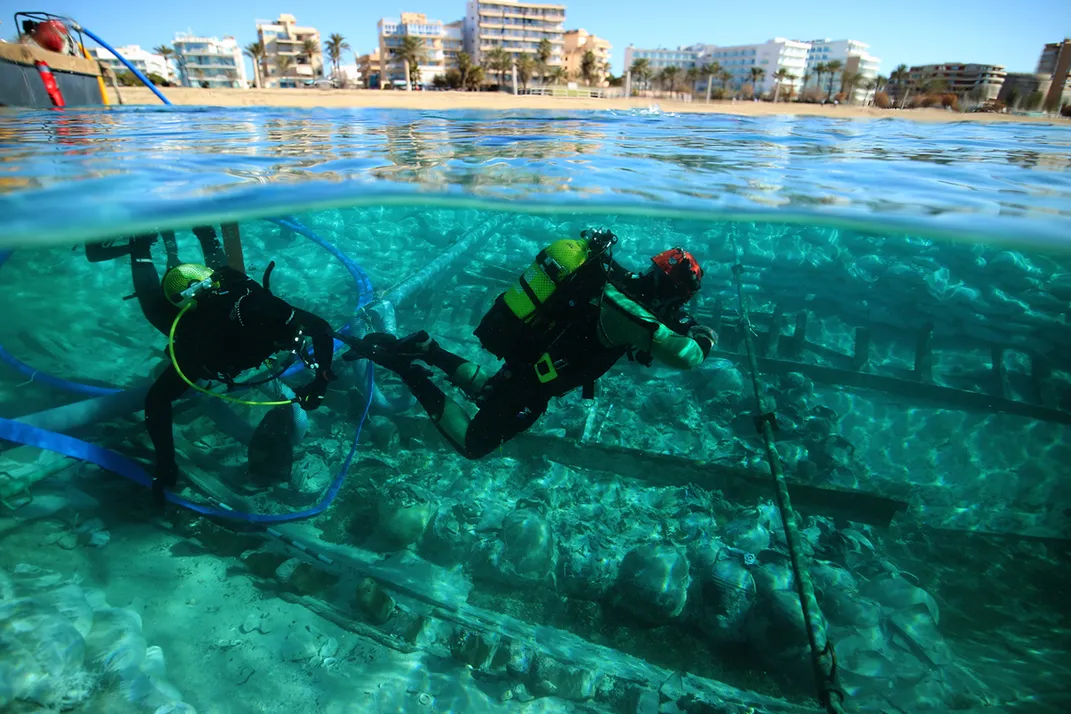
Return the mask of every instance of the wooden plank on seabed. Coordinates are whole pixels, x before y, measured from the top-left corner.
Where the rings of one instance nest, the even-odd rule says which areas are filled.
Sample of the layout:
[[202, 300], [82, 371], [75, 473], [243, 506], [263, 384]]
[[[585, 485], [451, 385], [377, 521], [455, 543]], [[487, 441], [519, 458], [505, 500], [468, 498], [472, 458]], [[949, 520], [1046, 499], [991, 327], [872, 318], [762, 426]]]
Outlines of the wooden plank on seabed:
[[[742, 503], [750, 503], [773, 496], [771, 476], [768, 472], [614, 445], [587, 442], [582, 444], [560, 437], [538, 434], [521, 434], [502, 447], [502, 456], [519, 459], [548, 459], [574, 468], [610, 473], [660, 486], [687, 486], [693, 484], [702, 488], [718, 490], [731, 500]], [[789, 490], [795, 507], [803, 514], [819, 514], [886, 527], [897, 512], [907, 507], [905, 501], [862, 491], [810, 485], [789, 479]], [[395, 417], [403, 442], [416, 437], [429, 446], [445, 449], [449, 448], [426, 417]]]

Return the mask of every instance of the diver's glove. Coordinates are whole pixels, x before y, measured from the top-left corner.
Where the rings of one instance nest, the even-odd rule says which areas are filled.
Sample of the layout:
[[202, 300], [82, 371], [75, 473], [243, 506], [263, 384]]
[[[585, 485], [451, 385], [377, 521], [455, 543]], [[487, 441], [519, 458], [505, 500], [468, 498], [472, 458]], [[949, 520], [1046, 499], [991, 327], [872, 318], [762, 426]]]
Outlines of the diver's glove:
[[317, 409], [322, 403], [324, 398], [330, 381], [334, 379], [334, 375], [329, 372], [318, 372], [313, 381], [306, 385], [295, 390], [295, 401], [303, 410], [308, 411]]
[[704, 359], [708, 356], [711, 350], [717, 345], [718, 337], [716, 333], [712, 328], [697, 324], [692, 326], [688, 330], [688, 336], [699, 345], [703, 353]]

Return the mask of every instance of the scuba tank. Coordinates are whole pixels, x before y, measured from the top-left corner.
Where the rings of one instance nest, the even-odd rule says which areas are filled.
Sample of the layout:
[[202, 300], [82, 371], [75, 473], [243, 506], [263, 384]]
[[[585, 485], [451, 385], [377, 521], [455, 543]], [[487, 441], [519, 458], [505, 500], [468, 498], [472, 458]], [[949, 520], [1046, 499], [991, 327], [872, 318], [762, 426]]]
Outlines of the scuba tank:
[[500, 294], [473, 334], [480, 340], [482, 346], [495, 356], [508, 362], [535, 362], [559, 339], [569, 323], [579, 317], [578, 311], [592, 309], [591, 300], [601, 293], [607, 281], [612, 247], [618, 239], [609, 230], [584, 230], [579, 240], [565, 239], [556, 241], [539, 252], [533, 262], [504, 293]]

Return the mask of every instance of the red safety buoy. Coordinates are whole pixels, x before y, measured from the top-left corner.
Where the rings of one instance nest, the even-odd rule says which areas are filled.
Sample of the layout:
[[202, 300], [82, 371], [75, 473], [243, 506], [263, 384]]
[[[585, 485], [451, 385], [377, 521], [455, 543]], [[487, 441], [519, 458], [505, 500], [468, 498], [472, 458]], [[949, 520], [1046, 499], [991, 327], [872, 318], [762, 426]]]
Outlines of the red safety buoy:
[[45, 61], [36, 60], [35, 65], [41, 77], [46, 90], [54, 107], [65, 107], [65, 103], [61, 91], [51, 70]]
[[65, 53], [67, 49], [68, 30], [64, 24], [57, 20], [50, 20], [36, 24], [31, 34], [31, 38], [41, 47], [52, 52]]

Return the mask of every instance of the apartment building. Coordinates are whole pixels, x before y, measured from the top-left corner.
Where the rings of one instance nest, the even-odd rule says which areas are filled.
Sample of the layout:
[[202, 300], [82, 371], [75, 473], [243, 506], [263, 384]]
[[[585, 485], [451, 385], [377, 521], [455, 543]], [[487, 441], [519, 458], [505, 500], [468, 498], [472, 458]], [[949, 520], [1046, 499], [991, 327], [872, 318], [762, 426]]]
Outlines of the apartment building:
[[856, 77], [854, 84], [851, 100], [858, 102], [864, 101], [869, 95], [871, 90], [866, 89], [866, 84], [874, 81], [880, 71], [881, 59], [868, 53], [869, 45], [856, 40], [831, 40], [827, 38], [807, 41], [809, 47], [807, 55], [806, 72], [809, 80], [803, 90], [811, 89], [824, 96], [828, 91], [830, 80], [830, 73], [826, 72], [822, 73], [820, 88], [817, 69], [818, 65], [827, 65], [834, 61], [840, 61], [841, 67], [833, 78], [833, 95], [840, 91], [845, 72]]
[[321, 76], [323, 65], [323, 55], [319, 32], [315, 28], [298, 26], [294, 14], [281, 14], [276, 21], [256, 20], [257, 37], [266, 50], [261, 69], [261, 76], [264, 86], [293, 87], [302, 85], [305, 81]]
[[367, 88], [376, 89], [381, 87], [382, 71], [382, 65], [379, 48], [378, 47], [370, 53], [362, 55], [358, 58], [358, 71], [363, 85]]
[[444, 25], [444, 32], [442, 41], [443, 47], [444, 63], [445, 69], [457, 69], [458, 65], [458, 55], [464, 51], [464, 24], [463, 19]]
[[[693, 47], [700, 51], [698, 65], [710, 67], [715, 61], [721, 69], [733, 75], [728, 84], [731, 89], [738, 89], [747, 84], [752, 84], [756, 93], [760, 95], [768, 94], [772, 95], [777, 87], [777, 72], [784, 68], [789, 76], [781, 84], [780, 90], [783, 97], [801, 88], [809, 47], [807, 43], [776, 37], [763, 43], [757, 44], [730, 46], [698, 45]], [[763, 69], [762, 79], [756, 84], [753, 80], [752, 67]], [[714, 87], [722, 86], [723, 82], [715, 77]], [[700, 81], [700, 89], [705, 89], [706, 77]]]
[[190, 87], [223, 88], [249, 88], [241, 49], [233, 36], [226, 36], [222, 39], [185, 33], [177, 33], [172, 44], [176, 54], [174, 60], [179, 72], [179, 79], [183, 86]]
[[583, 64], [583, 58], [588, 51], [592, 52], [596, 62], [596, 86], [606, 86], [609, 72], [610, 53], [612, 46], [608, 41], [591, 34], [582, 28], [565, 32], [563, 37], [564, 41], [562, 59], [562, 64], [570, 77], [580, 77]]
[[675, 49], [658, 48], [652, 49], [642, 49], [629, 45], [625, 51], [625, 70], [628, 71], [636, 60], [641, 59], [647, 60], [652, 75], [656, 74], [667, 67], [675, 66], [684, 71], [695, 66], [702, 50], [694, 47], [679, 47]]
[[524, 54], [534, 57], [542, 40], [549, 40], [552, 50], [548, 65], [558, 66], [563, 61], [565, 5], [525, 2], [510, 0], [468, 0], [463, 29], [464, 47], [476, 63], [481, 63], [485, 53], [499, 46], [515, 57]]
[[382, 59], [383, 71], [382, 85], [391, 84], [401, 88], [405, 87], [406, 70], [404, 62], [397, 55], [406, 37], [417, 38], [424, 51], [415, 76], [411, 71], [410, 80], [415, 84], [427, 85], [431, 83], [435, 77], [446, 73], [444, 42], [446, 34], [444, 23], [438, 20], [429, 20], [424, 14], [404, 12], [399, 19], [383, 18], [378, 22], [379, 55]]
[[1035, 74], [1044, 76], [1048, 81], [1048, 86], [1044, 91], [1043, 107], [1055, 109], [1071, 101], [1071, 39], [1066, 39], [1061, 42], [1045, 44]]
[[[172, 62], [162, 56], [143, 49], [138, 45], [130, 45], [116, 48], [117, 52], [144, 74], [155, 74], [170, 82], [175, 79], [177, 74], [172, 66]], [[129, 71], [111, 51], [103, 48], [88, 48], [89, 54], [101, 64], [109, 68], [116, 73]]]
[[918, 93], [928, 86], [939, 88], [941, 92], [965, 96], [981, 102], [992, 100], [998, 97], [1006, 76], [1005, 67], [994, 65], [971, 63], [946, 63], [910, 67], [907, 88], [912, 94]]

